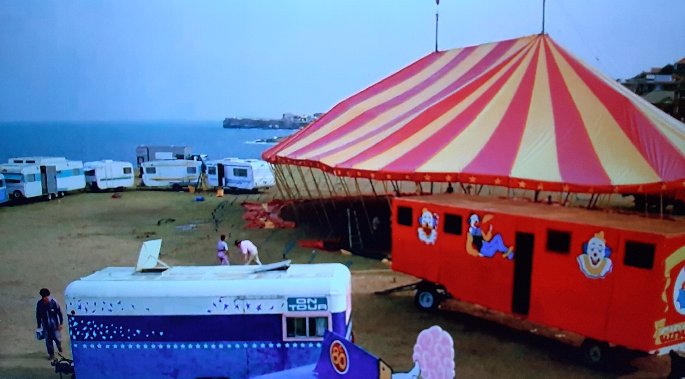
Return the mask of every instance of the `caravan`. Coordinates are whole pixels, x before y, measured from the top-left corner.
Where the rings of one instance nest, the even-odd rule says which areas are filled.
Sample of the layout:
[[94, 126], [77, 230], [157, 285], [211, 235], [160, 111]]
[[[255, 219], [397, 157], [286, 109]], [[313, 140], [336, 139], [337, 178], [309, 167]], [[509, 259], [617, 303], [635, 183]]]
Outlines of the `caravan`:
[[[328, 330], [351, 339], [351, 273], [343, 264], [321, 264], [289, 265], [289, 261], [260, 266], [190, 266], [163, 268], [142, 264], [140, 258], [138, 267], [109, 267], [70, 283], [65, 291], [65, 303], [75, 370], [78, 377], [166, 378], [171, 373], [178, 378], [247, 378], [315, 363], [319, 356], [325, 334]], [[157, 243], [157, 253], [162, 240], [145, 242], [140, 257], [149, 243]]]
[[85, 162], [84, 164], [85, 176], [87, 184], [91, 190], [119, 189], [134, 187], [134, 180], [133, 167], [131, 163], [127, 162], [108, 160]]
[[68, 191], [83, 189], [85, 185], [85, 177], [83, 173], [83, 165], [81, 161], [69, 161], [62, 157], [20, 157], [9, 159], [9, 163], [0, 165], [0, 171], [5, 177], [8, 195], [17, 199], [45, 196], [49, 199], [64, 195]]
[[143, 172], [142, 179], [142, 185], [152, 187], [171, 188], [177, 191], [186, 186], [194, 185], [198, 182], [202, 169], [203, 161], [178, 159], [180, 160], [160, 160], [145, 162], [142, 165]]
[[191, 147], [187, 146], [163, 145], [141, 145], [136, 147], [136, 160], [138, 167], [141, 167], [144, 162], [156, 160], [179, 159], [190, 159], [191, 155]]
[[4, 177], [1, 173], [0, 175], [0, 203], [6, 202], [8, 200], [8, 196], [6, 187]]
[[228, 158], [210, 161], [207, 162], [207, 176], [209, 185], [215, 187], [221, 187], [234, 190], [237, 189], [241, 190], [256, 191], [263, 188], [268, 188], [275, 185], [275, 181], [274, 176], [268, 163], [262, 160], [252, 159]]

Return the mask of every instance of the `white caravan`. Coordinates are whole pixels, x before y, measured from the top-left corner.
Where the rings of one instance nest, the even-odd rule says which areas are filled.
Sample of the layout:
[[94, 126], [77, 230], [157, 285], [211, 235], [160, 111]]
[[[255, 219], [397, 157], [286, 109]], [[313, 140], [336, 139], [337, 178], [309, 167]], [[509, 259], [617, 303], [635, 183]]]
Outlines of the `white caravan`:
[[90, 189], [95, 191], [100, 190], [129, 188], [134, 186], [134, 180], [133, 165], [128, 162], [108, 160], [85, 162], [84, 167], [86, 182]]
[[85, 188], [85, 177], [83, 171], [83, 163], [79, 161], [70, 161], [63, 157], [20, 157], [9, 159], [9, 163], [0, 165], [0, 171], [5, 177], [8, 194], [16, 199], [45, 196], [49, 199], [62, 196], [67, 192]]
[[275, 178], [268, 163], [262, 160], [252, 159], [228, 158], [217, 160], [207, 161], [207, 177], [209, 185], [215, 187], [221, 187], [232, 190], [238, 189], [242, 190], [255, 191], [264, 188], [268, 188], [275, 185]]
[[183, 187], [190, 185], [196, 185], [201, 172], [202, 162], [197, 160], [160, 160], [144, 162], [142, 166], [143, 171], [142, 182], [144, 186], [152, 187], [171, 188], [174, 190], [179, 190]]
[[191, 147], [187, 146], [163, 145], [141, 145], [136, 147], [136, 160], [138, 167], [141, 167], [143, 162], [156, 160], [177, 159], [190, 159], [191, 155]]
[[0, 203], [6, 202], [8, 199], [8, 194], [6, 188], [4, 177], [1, 173], [0, 175]]

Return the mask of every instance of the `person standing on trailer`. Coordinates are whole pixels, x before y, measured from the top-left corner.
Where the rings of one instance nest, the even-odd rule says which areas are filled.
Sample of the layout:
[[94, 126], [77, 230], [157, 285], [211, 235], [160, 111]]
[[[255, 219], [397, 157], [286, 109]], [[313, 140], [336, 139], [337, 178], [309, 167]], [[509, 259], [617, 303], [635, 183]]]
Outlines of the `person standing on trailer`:
[[258, 250], [256, 246], [252, 242], [248, 240], [235, 240], [235, 244], [240, 250], [243, 255], [244, 255], [245, 265], [248, 265], [254, 260], [258, 265], [262, 265], [258, 255]]
[[222, 234], [220, 237], [220, 239], [217, 244], [217, 257], [220, 265], [229, 265], [228, 252], [228, 246], [226, 242], [225, 241], [226, 235]]
[[39, 292], [41, 298], [36, 305], [36, 310], [37, 330], [42, 332], [42, 336], [45, 340], [48, 354], [50, 360], [54, 359], [54, 348], [53, 343], [56, 345], [59, 352], [63, 352], [61, 341], [61, 331], [63, 323], [63, 315], [59, 303], [50, 296], [50, 291], [46, 288], [42, 288]]

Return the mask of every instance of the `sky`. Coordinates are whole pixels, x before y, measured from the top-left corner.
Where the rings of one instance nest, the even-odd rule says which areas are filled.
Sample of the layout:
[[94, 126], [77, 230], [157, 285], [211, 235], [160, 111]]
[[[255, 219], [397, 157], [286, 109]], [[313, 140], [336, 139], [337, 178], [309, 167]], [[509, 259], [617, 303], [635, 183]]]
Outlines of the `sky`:
[[[435, 46], [435, 12], [439, 12], [439, 50], [445, 50], [541, 33], [543, 0], [442, 0], [438, 6], [434, 0], [231, 0], [213, 1], [143, 0], [0, 0], [0, 121], [22, 121], [222, 120], [226, 117], [280, 118], [283, 113], [309, 114], [328, 111], [339, 102], [432, 52]], [[652, 68], [672, 63], [685, 57], [685, 0], [546, 0], [545, 32], [568, 51], [614, 78], [628, 78]]]

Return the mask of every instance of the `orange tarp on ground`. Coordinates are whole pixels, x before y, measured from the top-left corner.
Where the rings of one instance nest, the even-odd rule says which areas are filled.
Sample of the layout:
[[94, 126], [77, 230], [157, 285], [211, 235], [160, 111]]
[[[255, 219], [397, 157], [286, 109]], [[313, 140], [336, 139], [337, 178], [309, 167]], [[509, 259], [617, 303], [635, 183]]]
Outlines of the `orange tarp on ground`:
[[246, 228], [263, 228], [267, 229], [282, 228], [294, 228], [296, 223], [284, 220], [280, 217], [280, 213], [283, 207], [287, 206], [289, 202], [274, 200], [267, 203], [261, 203], [243, 202], [241, 205], [245, 208], [245, 212], [243, 218], [246, 222]]

